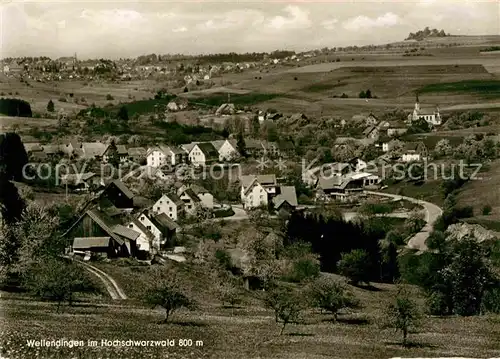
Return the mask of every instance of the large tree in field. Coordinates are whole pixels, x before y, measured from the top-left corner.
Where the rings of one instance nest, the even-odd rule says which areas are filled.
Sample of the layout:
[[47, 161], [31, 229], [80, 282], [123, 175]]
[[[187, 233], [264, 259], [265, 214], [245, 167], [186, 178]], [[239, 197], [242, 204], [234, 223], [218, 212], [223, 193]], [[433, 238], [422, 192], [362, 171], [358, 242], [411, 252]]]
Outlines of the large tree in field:
[[3, 168], [0, 170], [3, 172], [0, 174], [8, 180], [23, 181], [23, 167], [28, 163], [28, 156], [19, 135], [15, 133], [6, 133], [4, 134], [0, 134], [0, 164]]
[[145, 302], [153, 307], [159, 306], [164, 309], [165, 314], [164, 323], [166, 323], [172, 314], [179, 309], [183, 308], [192, 309], [196, 308], [196, 304], [188, 296], [181, 292], [177, 285], [173, 283], [164, 280], [156, 283], [147, 290], [144, 297]]
[[417, 327], [419, 323], [420, 314], [416, 302], [412, 300], [407, 288], [400, 286], [396, 297], [392, 303], [390, 303], [386, 310], [387, 326], [401, 332], [403, 336], [403, 340], [402, 345], [407, 346], [407, 338], [410, 330]]

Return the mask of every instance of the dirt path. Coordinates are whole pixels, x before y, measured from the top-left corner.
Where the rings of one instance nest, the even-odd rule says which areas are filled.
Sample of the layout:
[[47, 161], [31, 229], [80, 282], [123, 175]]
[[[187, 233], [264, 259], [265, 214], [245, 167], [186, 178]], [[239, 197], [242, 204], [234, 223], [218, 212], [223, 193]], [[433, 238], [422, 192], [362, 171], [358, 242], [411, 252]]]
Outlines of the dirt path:
[[408, 248], [415, 249], [422, 251], [428, 249], [425, 243], [433, 229], [434, 224], [440, 215], [442, 215], [442, 209], [436, 205], [429, 202], [424, 201], [409, 197], [386, 193], [367, 191], [365, 191], [366, 194], [383, 196], [391, 198], [398, 200], [400, 199], [404, 199], [409, 201], [423, 206], [425, 210], [425, 218], [426, 224], [421, 231], [416, 234], [408, 241], [407, 246]]
[[113, 300], [124, 300], [128, 298], [115, 280], [108, 274], [96, 267], [85, 262], [66, 256], [64, 257], [71, 259], [81, 265], [89, 272], [99, 278], [104, 285], [109, 294]]

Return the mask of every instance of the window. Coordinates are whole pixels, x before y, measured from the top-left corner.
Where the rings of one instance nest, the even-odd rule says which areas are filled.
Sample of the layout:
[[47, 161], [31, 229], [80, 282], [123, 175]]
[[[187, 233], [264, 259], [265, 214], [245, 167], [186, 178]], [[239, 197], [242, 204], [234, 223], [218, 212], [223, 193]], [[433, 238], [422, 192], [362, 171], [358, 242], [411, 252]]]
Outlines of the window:
[[191, 209], [192, 206], [191, 205], [187, 205], [187, 208], [190, 209]]
[[147, 226], [145, 227], [149, 230], [151, 230], [151, 226]]
[[160, 211], [160, 207], [156, 207], [158, 208], [155, 210]]
[[174, 209], [171, 207], [169, 207], [169, 211], [172, 211]]
[[160, 204], [162, 204], [162, 201], [159, 201]]
[[129, 228], [133, 228], [133, 225], [131, 224], [130, 223]]
[[144, 218], [146, 217], [142, 216], [141, 219], [141, 221], [144, 221]]

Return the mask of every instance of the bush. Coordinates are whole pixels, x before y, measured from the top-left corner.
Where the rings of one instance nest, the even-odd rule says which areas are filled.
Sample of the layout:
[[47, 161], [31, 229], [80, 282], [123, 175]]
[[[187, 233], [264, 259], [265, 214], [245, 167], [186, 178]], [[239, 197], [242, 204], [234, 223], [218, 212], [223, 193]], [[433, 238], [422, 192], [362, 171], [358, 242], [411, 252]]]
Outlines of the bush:
[[489, 215], [491, 213], [492, 209], [491, 205], [485, 205], [482, 210], [482, 214], [485, 215]]
[[115, 100], [114, 99], [114, 98], [111, 94], [107, 94], [106, 96], [106, 100], [109, 101]]
[[67, 102], [67, 99], [65, 97], [61, 97], [57, 100], [60, 102]]
[[482, 310], [485, 311], [493, 313], [500, 314], [500, 287], [492, 288], [491, 288], [485, 292], [482, 304]]
[[227, 251], [223, 250], [217, 250], [215, 254], [215, 257], [218, 263], [222, 268], [226, 270], [230, 270], [232, 268], [232, 264], [231, 257]]
[[[0, 98], [0, 113], [9, 116], [32, 117], [32, 111], [29, 103], [23, 100], [18, 99]], [[11, 93], [8, 94], [11, 95]]]
[[52, 100], [49, 100], [49, 101], [47, 105], [47, 111], [50, 112], [54, 112], [55, 108], [54, 104]]
[[351, 280], [353, 284], [365, 283], [369, 283], [371, 275], [371, 269], [370, 258], [368, 254], [365, 250], [359, 249], [355, 249], [348, 253], [342, 253], [341, 259], [338, 263], [338, 269], [341, 274], [345, 276]]
[[319, 263], [315, 260], [311, 258], [304, 258], [298, 260], [293, 263], [293, 267], [291, 275], [289, 276], [289, 280], [295, 282], [301, 282], [309, 279], [318, 277], [320, 273], [320, 268]]

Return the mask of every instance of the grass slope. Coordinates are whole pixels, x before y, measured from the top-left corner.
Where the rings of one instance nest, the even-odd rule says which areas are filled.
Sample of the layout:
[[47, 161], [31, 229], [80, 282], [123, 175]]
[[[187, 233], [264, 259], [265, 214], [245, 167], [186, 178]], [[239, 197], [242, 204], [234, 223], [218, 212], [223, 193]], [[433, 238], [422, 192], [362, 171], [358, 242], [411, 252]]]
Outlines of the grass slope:
[[419, 93], [473, 93], [478, 94], [486, 98], [500, 98], [500, 80], [468, 80], [464, 81], [443, 83], [437, 83], [425, 85], [418, 90]]

